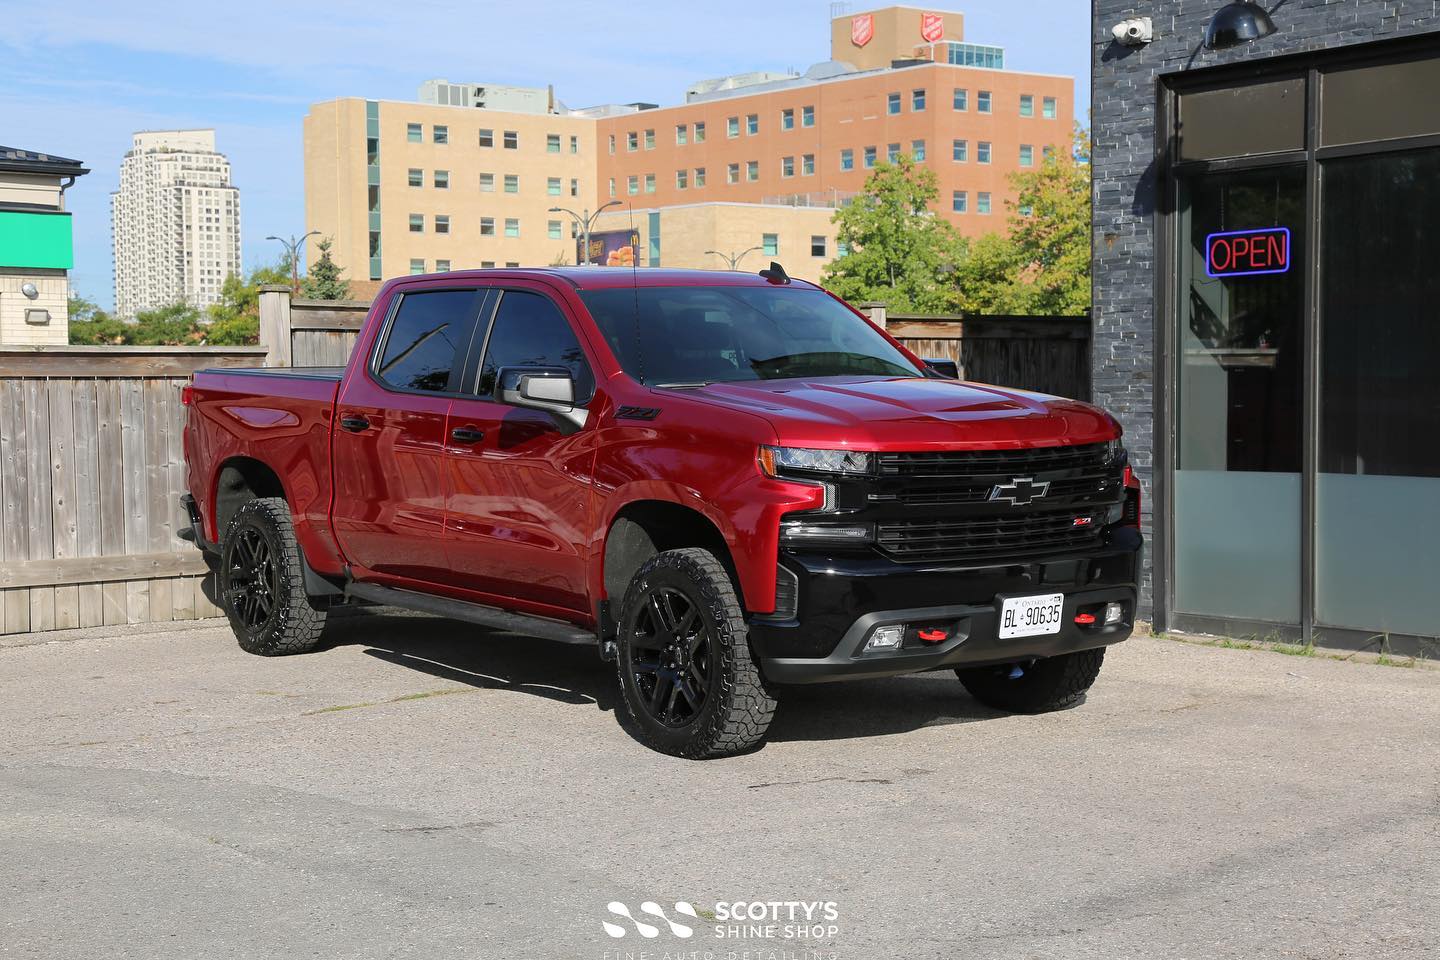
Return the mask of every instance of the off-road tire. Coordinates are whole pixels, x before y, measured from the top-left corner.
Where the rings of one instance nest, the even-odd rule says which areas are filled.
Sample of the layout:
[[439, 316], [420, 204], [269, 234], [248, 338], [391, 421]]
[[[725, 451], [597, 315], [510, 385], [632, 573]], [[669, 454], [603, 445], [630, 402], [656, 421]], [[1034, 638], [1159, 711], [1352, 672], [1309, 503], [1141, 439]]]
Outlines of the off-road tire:
[[[697, 547], [662, 551], [644, 563], [629, 584], [620, 608], [616, 663], [621, 692], [634, 734], [646, 745], [661, 752], [693, 760], [735, 755], [757, 747], [763, 740], [775, 713], [776, 703], [752, 657], [741, 603], [724, 565], [709, 551]], [[679, 726], [669, 725], [654, 717], [642, 689], [644, 675], [635, 668], [644, 651], [638, 647], [640, 621], [653, 593], [662, 591], [677, 592], [691, 602], [704, 629], [709, 631], [703, 662], [707, 664], [709, 682], [702, 705], [689, 722]]]
[[[248, 501], [236, 510], [222, 540], [218, 577], [219, 595], [240, 647], [251, 654], [274, 656], [310, 652], [318, 645], [326, 619], [326, 610], [314, 606], [304, 590], [303, 566], [288, 505], [282, 498], [259, 498]], [[262, 622], [248, 622], [243, 606], [243, 582], [254, 578], [245, 576], [239, 544], [243, 537], [252, 544], [257, 536], [264, 543], [272, 560], [272, 601]]]
[[1104, 659], [1105, 647], [1036, 660], [1022, 667], [1023, 675], [1010, 680], [1011, 665], [956, 669], [956, 673], [966, 690], [979, 701], [994, 708], [1011, 712], [1033, 714], [1062, 710], [1078, 703], [1096, 680]]

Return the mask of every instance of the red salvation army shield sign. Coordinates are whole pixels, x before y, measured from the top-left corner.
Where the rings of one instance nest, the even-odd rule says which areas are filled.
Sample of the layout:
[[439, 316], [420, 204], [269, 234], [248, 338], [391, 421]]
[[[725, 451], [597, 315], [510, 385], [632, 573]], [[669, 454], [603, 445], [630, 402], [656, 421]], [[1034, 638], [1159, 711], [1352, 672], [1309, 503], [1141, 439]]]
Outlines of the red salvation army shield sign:
[[921, 20], [921, 35], [926, 42], [937, 42], [943, 38], [944, 32], [943, 15], [928, 13], [922, 13]]
[[863, 47], [874, 37], [874, 14], [863, 14], [852, 18], [852, 43], [858, 47]]

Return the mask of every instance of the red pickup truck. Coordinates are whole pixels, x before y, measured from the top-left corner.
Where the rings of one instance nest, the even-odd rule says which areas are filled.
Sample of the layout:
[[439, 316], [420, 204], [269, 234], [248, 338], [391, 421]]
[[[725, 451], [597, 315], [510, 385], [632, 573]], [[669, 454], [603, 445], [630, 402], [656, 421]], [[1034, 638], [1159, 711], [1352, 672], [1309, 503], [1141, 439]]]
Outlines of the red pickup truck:
[[948, 379], [834, 296], [773, 266], [760, 274], [595, 268], [491, 270], [393, 279], [379, 292], [347, 367], [200, 371], [187, 391], [186, 451], [192, 539], [214, 557], [220, 597], [242, 648], [265, 656], [312, 650], [332, 605], [355, 601], [391, 604], [544, 638], [592, 644], [613, 663], [637, 735], [654, 748], [690, 758], [730, 755], [762, 742], [784, 685], [952, 668], [973, 696], [1000, 709], [1035, 712], [1073, 705], [1095, 681], [1106, 647], [1131, 635], [1142, 549], [1139, 492], [1112, 416], [1076, 401]]

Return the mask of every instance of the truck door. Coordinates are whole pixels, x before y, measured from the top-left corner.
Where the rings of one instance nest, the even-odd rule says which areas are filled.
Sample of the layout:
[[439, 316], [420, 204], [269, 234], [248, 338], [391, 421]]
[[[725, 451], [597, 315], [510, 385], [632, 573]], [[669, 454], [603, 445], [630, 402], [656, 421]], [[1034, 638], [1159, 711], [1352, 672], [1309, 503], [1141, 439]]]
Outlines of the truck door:
[[444, 574], [445, 460], [447, 417], [471, 345], [480, 308], [487, 295], [485, 290], [426, 287], [397, 296], [367, 358], [353, 364], [341, 389], [333, 435], [334, 530], [357, 579], [418, 586], [438, 582]]
[[576, 381], [576, 398], [588, 403], [595, 389], [592, 369], [566, 310], [536, 285], [514, 284], [496, 291], [493, 318], [483, 339], [472, 392], [455, 397], [451, 407], [446, 536], [452, 583], [479, 594], [523, 601], [530, 613], [588, 612], [585, 578], [595, 431], [590, 427], [577, 429], [545, 412], [508, 406], [494, 399], [497, 371], [511, 365], [569, 366]]

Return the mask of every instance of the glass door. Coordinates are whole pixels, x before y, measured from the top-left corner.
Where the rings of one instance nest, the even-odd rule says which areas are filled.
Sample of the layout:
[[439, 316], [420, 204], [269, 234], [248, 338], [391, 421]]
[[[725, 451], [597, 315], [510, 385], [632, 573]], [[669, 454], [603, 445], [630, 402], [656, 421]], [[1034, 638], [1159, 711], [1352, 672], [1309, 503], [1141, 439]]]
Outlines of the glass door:
[[1174, 595], [1176, 613], [1298, 625], [1300, 621], [1302, 421], [1304, 337], [1305, 166], [1296, 164], [1230, 172], [1204, 172], [1180, 180], [1176, 351], [1176, 440], [1174, 486]]

